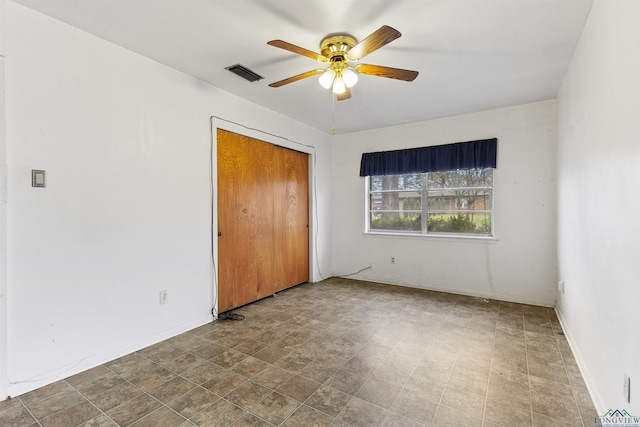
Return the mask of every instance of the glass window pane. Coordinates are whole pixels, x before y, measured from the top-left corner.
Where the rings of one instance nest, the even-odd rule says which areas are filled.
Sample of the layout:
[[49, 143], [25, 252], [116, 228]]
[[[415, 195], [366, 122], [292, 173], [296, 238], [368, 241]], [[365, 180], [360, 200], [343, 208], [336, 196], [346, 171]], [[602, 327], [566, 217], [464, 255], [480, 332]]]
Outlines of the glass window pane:
[[428, 192], [428, 210], [431, 212], [435, 211], [439, 212], [446, 211], [462, 211], [485, 210], [491, 210], [491, 190], [477, 189], [463, 190], [440, 189], [442, 190], [432, 190]]
[[370, 210], [375, 211], [383, 210], [384, 211], [421, 211], [422, 207], [422, 202], [421, 195], [416, 192], [391, 192], [387, 193], [370, 193]]
[[371, 191], [400, 190], [418, 190], [422, 189], [422, 174], [408, 174], [404, 175], [396, 175], [372, 176], [370, 180], [371, 184]]
[[416, 212], [371, 212], [370, 222], [371, 224], [371, 230], [400, 231], [416, 231], [420, 232], [422, 230], [421, 221], [421, 214]]
[[398, 185], [399, 189], [410, 190], [422, 190], [422, 174], [408, 174], [406, 175], [398, 175]]
[[476, 168], [474, 169], [439, 172], [430, 172], [427, 174], [428, 182], [429, 189], [438, 188], [480, 187], [491, 187], [493, 184], [493, 168]]
[[[393, 231], [414, 234], [433, 233], [479, 235], [492, 235], [493, 190], [493, 168], [479, 168], [475, 169], [400, 175], [375, 176], [369, 177], [369, 231]], [[427, 217], [427, 231], [422, 228], [423, 212]]]
[[428, 215], [427, 226], [428, 232], [439, 233], [460, 233], [469, 234], [490, 235], [492, 230], [491, 221], [491, 215], [488, 213], [468, 212], [470, 213], [448, 214], [437, 213]]

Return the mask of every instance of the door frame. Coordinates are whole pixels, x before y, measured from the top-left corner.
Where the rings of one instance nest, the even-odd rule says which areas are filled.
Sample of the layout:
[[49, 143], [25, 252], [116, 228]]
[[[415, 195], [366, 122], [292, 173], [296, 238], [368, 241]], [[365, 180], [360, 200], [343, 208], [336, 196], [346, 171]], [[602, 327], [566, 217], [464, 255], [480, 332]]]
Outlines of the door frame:
[[317, 221], [316, 199], [315, 195], [317, 182], [315, 176], [316, 152], [313, 146], [298, 142], [263, 131], [257, 129], [245, 127], [239, 124], [229, 122], [212, 116], [210, 121], [211, 147], [210, 155], [212, 195], [211, 200], [211, 213], [212, 217], [211, 230], [213, 267], [211, 273], [213, 277], [211, 300], [217, 314], [218, 312], [218, 258], [218, 213], [217, 152], [217, 129], [223, 130], [263, 141], [281, 147], [304, 153], [309, 156], [308, 168], [309, 220], [308, 232], [309, 236], [309, 281], [315, 284], [320, 278], [316, 252], [317, 245], [315, 232]]
[[9, 382], [8, 375], [8, 296], [8, 248], [7, 237], [8, 226], [7, 221], [8, 183], [8, 167], [5, 118], [6, 116], [5, 93], [5, 60], [4, 56], [0, 56], [0, 401], [6, 400], [8, 393]]

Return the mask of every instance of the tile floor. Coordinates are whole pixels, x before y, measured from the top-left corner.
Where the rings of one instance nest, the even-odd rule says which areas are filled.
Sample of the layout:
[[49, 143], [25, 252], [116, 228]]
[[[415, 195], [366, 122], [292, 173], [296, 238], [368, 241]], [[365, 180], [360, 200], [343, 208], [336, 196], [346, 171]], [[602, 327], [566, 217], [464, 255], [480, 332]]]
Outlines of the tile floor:
[[0, 426], [153, 426], [285, 426], [289, 427], [324, 426], [506, 426], [594, 426], [595, 409], [553, 309], [342, 279], [334, 278], [315, 284], [305, 284], [237, 310], [246, 320], [214, 322], [37, 390], [0, 403]]

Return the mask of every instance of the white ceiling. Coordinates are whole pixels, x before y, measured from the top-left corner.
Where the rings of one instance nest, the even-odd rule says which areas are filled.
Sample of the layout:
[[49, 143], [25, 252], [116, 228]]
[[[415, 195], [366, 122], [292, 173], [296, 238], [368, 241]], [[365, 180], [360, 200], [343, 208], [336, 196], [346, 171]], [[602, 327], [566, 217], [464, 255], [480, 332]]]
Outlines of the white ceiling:
[[[593, 0], [232, 0], [15, 0], [20, 3], [232, 93], [326, 132], [334, 125], [339, 134], [555, 98], [558, 89], [586, 21]], [[312, 77], [278, 88], [271, 88], [267, 84], [319, 67], [313, 60], [267, 45], [267, 41], [278, 38], [318, 53], [320, 40], [329, 33], [346, 32], [361, 40], [382, 25], [393, 26], [403, 36], [364, 58], [361, 62], [420, 71], [420, 75], [411, 83], [372, 76], [361, 76], [349, 100], [338, 102]], [[265, 78], [258, 82], [250, 83], [224, 69], [239, 62]]]

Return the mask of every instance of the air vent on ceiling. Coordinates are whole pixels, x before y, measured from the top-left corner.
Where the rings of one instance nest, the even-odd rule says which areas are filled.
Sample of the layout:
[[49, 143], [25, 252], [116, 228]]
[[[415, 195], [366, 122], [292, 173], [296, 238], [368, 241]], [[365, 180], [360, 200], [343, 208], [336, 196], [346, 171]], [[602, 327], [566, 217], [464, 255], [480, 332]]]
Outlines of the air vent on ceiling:
[[239, 64], [237, 64], [224, 68], [243, 78], [250, 82], [259, 81], [257, 80], [263, 79], [263, 77], [254, 72], [247, 68]]

